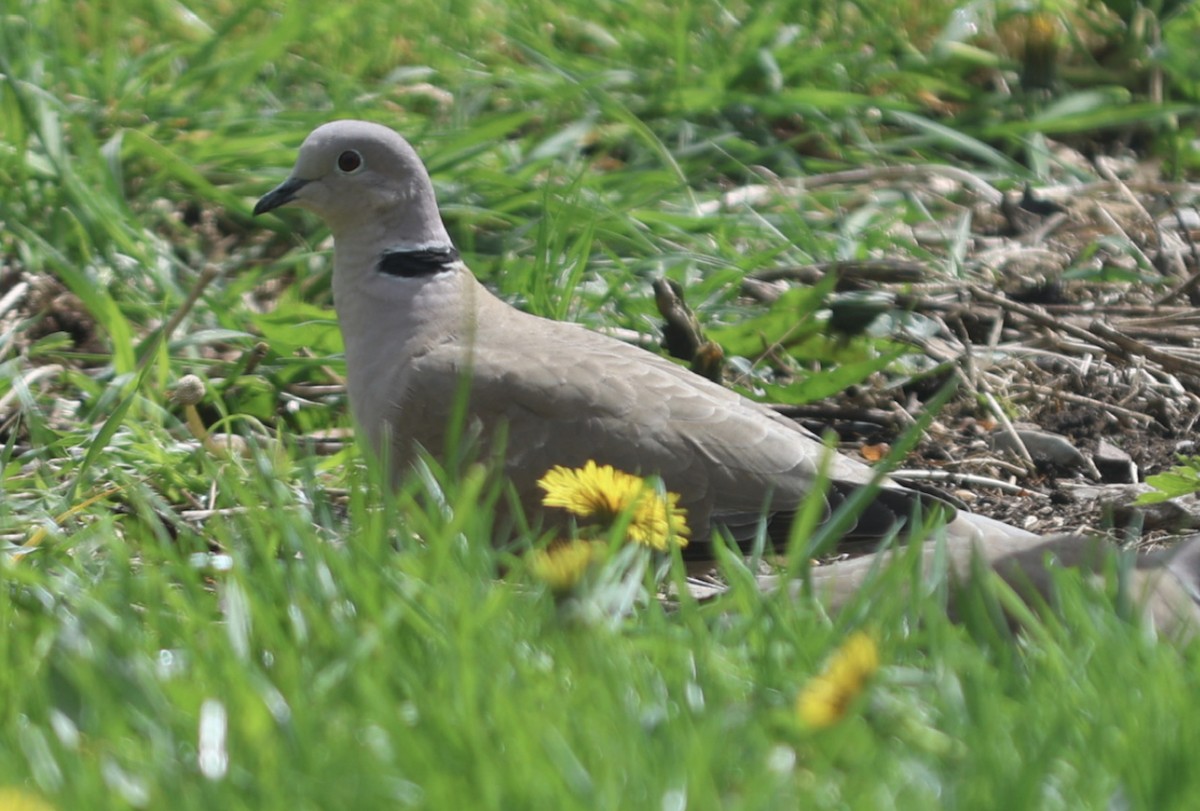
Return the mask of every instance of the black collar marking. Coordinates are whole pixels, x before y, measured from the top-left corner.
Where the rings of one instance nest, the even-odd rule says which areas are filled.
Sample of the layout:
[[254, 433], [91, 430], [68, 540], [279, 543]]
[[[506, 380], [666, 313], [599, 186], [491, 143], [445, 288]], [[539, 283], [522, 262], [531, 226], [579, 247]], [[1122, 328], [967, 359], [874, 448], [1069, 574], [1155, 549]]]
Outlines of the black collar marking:
[[453, 247], [439, 247], [435, 248], [404, 250], [394, 250], [385, 252], [381, 255], [376, 267], [379, 273], [396, 277], [411, 278], [430, 276], [450, 270], [452, 265], [460, 261], [459, 252]]

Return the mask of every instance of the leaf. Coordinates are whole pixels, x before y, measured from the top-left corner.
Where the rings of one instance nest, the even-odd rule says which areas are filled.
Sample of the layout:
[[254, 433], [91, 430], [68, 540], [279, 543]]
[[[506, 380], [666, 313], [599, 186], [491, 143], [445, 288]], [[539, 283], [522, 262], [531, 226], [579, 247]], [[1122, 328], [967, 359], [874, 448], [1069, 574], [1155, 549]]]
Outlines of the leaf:
[[1148, 476], [1146, 482], [1156, 489], [1140, 496], [1135, 503], [1140, 504], [1158, 503], [1173, 498], [1200, 492], [1200, 457], [1192, 457], [1183, 465], [1177, 466], [1164, 473]]
[[85, 456], [64, 496], [64, 503], [69, 506], [74, 502], [76, 493], [84, 477], [101, 456], [107, 451], [110, 442], [124, 421], [127, 414], [138, 395], [148, 371], [151, 367], [147, 365], [136, 375], [130, 374], [114, 380], [113, 386], [121, 388], [119, 402], [89, 442]]
[[813, 287], [790, 290], [773, 302], [767, 312], [733, 326], [709, 328], [708, 337], [722, 346], [728, 355], [747, 357], [756, 357], [772, 346], [783, 343], [792, 344], [802, 337], [820, 332], [822, 325], [815, 317], [834, 282], [833, 276]]
[[305, 347], [320, 355], [333, 355], [343, 352], [343, 344], [333, 311], [314, 305], [298, 301], [290, 301], [271, 312], [256, 316], [254, 322], [275, 353], [281, 356], [290, 356]]
[[765, 398], [771, 402], [802, 403], [813, 402], [830, 397], [854, 385], [861, 383], [874, 373], [886, 368], [895, 360], [907, 353], [906, 349], [899, 349], [887, 354], [880, 355], [859, 361], [842, 364], [827, 371], [821, 371], [801, 380], [785, 385], [768, 384], [761, 387]]
[[1003, 171], [1018, 174], [1021, 169], [1013, 160], [980, 139], [971, 136], [954, 128], [936, 122], [922, 116], [901, 111], [891, 111], [889, 116], [899, 123], [916, 131], [935, 138], [937, 143], [947, 149], [954, 150], [964, 155], [969, 156]]

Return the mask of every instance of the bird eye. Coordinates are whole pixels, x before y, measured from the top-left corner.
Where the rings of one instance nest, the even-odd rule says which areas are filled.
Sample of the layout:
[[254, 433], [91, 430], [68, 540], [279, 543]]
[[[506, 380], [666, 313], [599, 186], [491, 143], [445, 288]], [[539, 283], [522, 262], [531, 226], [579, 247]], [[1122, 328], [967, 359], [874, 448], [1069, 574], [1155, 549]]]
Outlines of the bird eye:
[[357, 151], [351, 150], [347, 150], [340, 154], [337, 160], [337, 165], [339, 170], [345, 173], [350, 173], [355, 171], [362, 166], [363, 160], [361, 156]]

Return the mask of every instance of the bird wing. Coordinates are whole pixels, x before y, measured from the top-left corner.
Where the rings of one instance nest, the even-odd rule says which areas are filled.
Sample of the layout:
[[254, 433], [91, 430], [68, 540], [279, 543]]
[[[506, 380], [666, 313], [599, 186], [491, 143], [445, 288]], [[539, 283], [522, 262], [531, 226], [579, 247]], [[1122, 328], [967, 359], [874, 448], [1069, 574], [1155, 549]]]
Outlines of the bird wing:
[[[441, 453], [448, 416], [466, 370], [470, 369], [470, 415], [482, 424], [484, 436], [505, 435], [506, 470], [527, 510], [538, 508], [541, 494], [536, 481], [556, 464], [575, 468], [591, 460], [637, 474], [661, 476], [668, 491], [679, 493], [697, 539], [706, 539], [709, 524], [722, 524], [739, 543], [752, 541], [764, 513], [774, 520], [771, 535], [777, 540], [786, 539], [791, 516], [815, 486], [822, 465], [832, 484], [824, 494], [826, 514], [874, 476], [870, 467], [834, 452], [793, 421], [649, 352], [577, 326], [527, 315], [507, 307], [481, 306], [473, 342], [450, 339], [413, 358], [409, 386], [399, 416], [407, 432], [433, 453]], [[849, 540], [878, 540], [911, 513], [923, 496], [889, 483], [846, 534]]]

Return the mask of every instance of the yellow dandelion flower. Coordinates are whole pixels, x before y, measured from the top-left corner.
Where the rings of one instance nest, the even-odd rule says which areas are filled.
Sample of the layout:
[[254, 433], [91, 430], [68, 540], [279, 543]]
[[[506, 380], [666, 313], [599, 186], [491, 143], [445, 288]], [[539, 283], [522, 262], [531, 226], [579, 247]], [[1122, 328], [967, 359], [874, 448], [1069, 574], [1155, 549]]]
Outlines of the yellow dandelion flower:
[[852, 703], [863, 691], [869, 679], [879, 667], [879, 655], [875, 641], [868, 633], [856, 632], [835, 652], [821, 673], [811, 679], [804, 687], [797, 699], [796, 710], [801, 720], [810, 727], [821, 728], [832, 726], [842, 718]]
[[589, 460], [582, 468], [553, 467], [537, 482], [545, 492], [543, 505], [565, 509], [586, 522], [600, 523], [610, 526], [620, 517], [628, 513], [631, 517], [627, 531], [630, 540], [661, 551], [667, 550], [669, 540], [686, 547], [690, 530], [686, 522], [686, 510], [678, 506], [679, 495], [675, 493], [662, 494], [640, 477]]
[[1026, 49], [1052, 46], [1056, 45], [1059, 32], [1058, 22], [1053, 15], [1045, 13], [1036, 13], [1029, 16], [1028, 23]]
[[529, 567], [534, 577], [543, 582], [556, 594], [562, 594], [570, 591], [579, 583], [590, 566], [604, 555], [605, 549], [604, 545], [597, 542], [581, 541], [556, 541], [544, 549], [535, 550], [530, 553]]
[[36, 794], [25, 790], [13, 787], [0, 787], [0, 808], [4, 811], [54, 811], [54, 807], [49, 803]]

